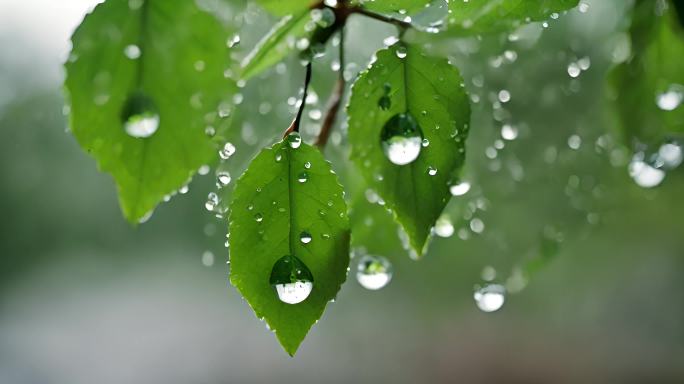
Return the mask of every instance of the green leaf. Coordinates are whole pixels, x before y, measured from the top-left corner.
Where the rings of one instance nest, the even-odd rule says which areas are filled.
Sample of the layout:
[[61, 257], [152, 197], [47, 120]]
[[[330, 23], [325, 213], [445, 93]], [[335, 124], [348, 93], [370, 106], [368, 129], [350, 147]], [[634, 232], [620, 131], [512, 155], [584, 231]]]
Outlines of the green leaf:
[[387, 13], [390, 12], [400, 12], [407, 14], [413, 14], [424, 9], [433, 0], [371, 0], [369, 1], [356, 1], [353, 3], [358, 3], [365, 8], [377, 12]]
[[[377, 59], [368, 70], [361, 74], [353, 87], [348, 107], [349, 125], [349, 139], [352, 146], [352, 159], [357, 163], [369, 185], [379, 194], [407, 234], [413, 256], [419, 257], [424, 253], [431, 229], [450, 198], [449, 185], [456, 178], [463, 164], [470, 116], [470, 106], [460, 73], [445, 60], [426, 56], [420, 47], [398, 43], [377, 53]], [[422, 148], [416, 160], [406, 165], [396, 165], [385, 155], [381, 141], [384, 126], [398, 115], [409, 113], [421, 129], [427, 145]]]
[[684, 97], [684, 71], [681, 60], [684, 56], [684, 31], [678, 23], [677, 15], [672, 7], [656, 12], [659, 2], [641, 1], [635, 6], [631, 30], [633, 56], [627, 61], [617, 66], [609, 76], [611, 91], [625, 139], [628, 144], [639, 142], [647, 144], [659, 144], [669, 136], [684, 132], [684, 106], [668, 103], [668, 95], [672, 96], [669, 101], [675, 101]]
[[578, 5], [579, 0], [479, 0], [466, 1], [458, 0], [449, 2], [449, 14], [446, 21], [446, 35], [453, 36], [468, 36], [501, 32], [513, 30], [530, 22], [547, 20], [552, 14], [570, 9]]
[[282, 18], [245, 58], [242, 63], [242, 70], [241, 77], [246, 80], [258, 74], [281, 61], [293, 51], [297, 49], [297, 42], [304, 39], [308, 41], [313, 34], [315, 29], [312, 25], [315, 25], [311, 17], [311, 12], [307, 10], [294, 15], [288, 15]]
[[284, 16], [289, 14], [300, 13], [311, 8], [313, 6], [319, 1], [315, 0], [257, 0], [257, 3], [265, 9], [275, 15], [280, 16]]
[[[132, 222], [137, 222], [151, 212], [162, 199], [184, 185], [201, 165], [212, 162], [216, 156], [216, 147], [204, 133], [207, 123], [217, 118], [217, 106], [235, 90], [234, 84], [222, 75], [229, 62], [225, 44], [228, 34], [214, 17], [197, 9], [193, 2], [171, 2], [163, 0], [148, 0], [136, 2], [110, 0], [98, 6], [84, 21], [72, 37], [73, 49], [66, 65], [66, 89], [71, 111], [70, 128], [80, 145], [96, 159], [101, 170], [112, 174], [118, 187], [120, 204], [125, 217]], [[147, 138], [129, 136], [124, 127], [125, 121], [143, 123], [133, 127], [149, 129], [155, 125], [155, 117], [159, 128]], [[136, 132], [144, 137], [151, 132]]]
[[[328, 163], [317, 149], [304, 143], [295, 149], [285, 140], [264, 150], [253, 160], [248, 169], [237, 182], [231, 207], [230, 224], [230, 280], [252, 307], [257, 317], [266, 321], [286, 351], [293, 356], [313, 324], [320, 318], [328, 302], [334, 299], [346, 277], [349, 260], [349, 223], [342, 188]], [[313, 274], [314, 283], [310, 296], [300, 304], [287, 304], [279, 300], [269, 281], [275, 262], [287, 255], [293, 255], [304, 263]], [[305, 244], [300, 240], [302, 233], [311, 234], [311, 241]]]

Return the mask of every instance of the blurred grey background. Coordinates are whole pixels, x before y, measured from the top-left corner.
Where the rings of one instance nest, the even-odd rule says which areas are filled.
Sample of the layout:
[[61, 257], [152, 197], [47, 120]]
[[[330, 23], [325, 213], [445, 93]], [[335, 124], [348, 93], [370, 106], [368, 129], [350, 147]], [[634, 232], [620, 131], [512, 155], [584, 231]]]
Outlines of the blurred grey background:
[[[447, 210], [455, 229], [453, 237], [435, 239], [426, 258], [418, 262], [408, 259], [383, 208], [371, 203], [349, 161], [344, 134], [335, 134], [327, 152], [348, 187], [356, 225], [355, 249], [387, 256], [394, 265], [394, 281], [377, 293], [360, 288], [353, 274], [293, 358], [288, 356], [227, 281], [226, 223], [213, 217], [202, 206], [213, 185], [212, 176], [197, 176], [188, 193], [161, 205], [148, 223], [132, 229], [120, 215], [113, 179], [97, 171], [95, 161], [87, 156], [68, 133], [61, 87], [70, 34], [97, 0], [0, 0], [0, 383], [163, 383], [358, 382], [684, 383], [684, 209], [682, 168], [669, 172], [658, 188], [641, 189], [628, 176], [629, 149], [622, 146], [603, 96], [605, 76], [612, 64], [628, 56], [625, 32], [629, 2], [588, 0], [586, 12], [572, 11], [543, 27], [539, 23], [510, 35], [442, 42], [437, 47], [460, 66], [474, 102], [465, 176], [474, 187], [464, 196], [455, 198]], [[297, 95], [303, 73], [294, 59], [249, 83], [244, 89], [239, 119], [229, 135], [239, 151], [225, 166], [236, 178], [260, 147], [276, 140], [292, 118], [292, 108], [285, 100]], [[474, 303], [473, 290], [486, 266], [497, 270], [495, 281], [504, 283], [535, 256], [549, 230], [559, 235], [559, 247], [519, 292], [510, 292], [501, 311], [483, 314]], [[349, 75], [365, 67], [371, 54], [394, 29], [357, 16], [348, 29]], [[239, 20], [242, 57], [274, 20], [253, 5], [228, 5], [216, 0], [203, 2], [227, 20], [246, 8], [248, 17]], [[314, 88], [319, 97], [308, 110], [322, 109], [335, 75], [330, 69], [334, 53], [316, 62]], [[568, 65], [586, 57], [591, 64], [575, 78], [568, 75]], [[515, 140], [501, 140], [502, 124], [513, 124], [519, 133]], [[311, 113], [304, 132], [315, 133], [317, 113]], [[502, 88], [510, 92], [511, 100], [503, 105], [496, 98]], [[470, 229], [473, 217], [485, 224], [481, 234]]]

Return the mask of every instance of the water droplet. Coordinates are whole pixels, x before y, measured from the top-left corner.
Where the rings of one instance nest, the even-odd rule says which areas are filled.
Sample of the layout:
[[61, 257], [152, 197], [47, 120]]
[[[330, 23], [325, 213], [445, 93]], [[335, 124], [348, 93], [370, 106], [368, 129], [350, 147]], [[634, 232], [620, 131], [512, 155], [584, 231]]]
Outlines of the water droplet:
[[447, 238], [452, 236], [455, 230], [453, 225], [451, 221], [448, 216], [443, 215], [436, 221], [434, 229], [437, 235], [441, 237]]
[[292, 255], [286, 255], [275, 262], [271, 272], [269, 282], [275, 289], [279, 299], [283, 302], [289, 304], [297, 304], [305, 300], [310, 294], [313, 288], [313, 275], [307, 266], [298, 258]]
[[233, 48], [239, 45], [241, 41], [241, 39], [240, 35], [236, 34], [229, 38], [227, 42], [227, 46], [230, 48]]
[[260, 213], [256, 213], [254, 216], [255, 221], [259, 223], [263, 221], [263, 215]]
[[473, 232], [479, 234], [483, 232], [485, 227], [484, 223], [481, 219], [477, 218], [473, 218], [470, 222], [470, 227]]
[[305, 162], [304, 166], [306, 169], [310, 169], [311, 167], [311, 163], [307, 161], [308, 162]]
[[581, 137], [575, 134], [569, 137], [567, 143], [569, 148], [576, 150], [580, 148], [582, 142]]
[[209, 212], [214, 211], [220, 202], [220, 200], [218, 196], [215, 192], [210, 192], [205, 203], [205, 207]]
[[287, 137], [287, 141], [290, 147], [294, 149], [296, 149], [300, 147], [302, 142], [301, 136], [296, 132], [291, 132]]
[[133, 137], [140, 138], [147, 138], [154, 134], [158, 129], [160, 121], [160, 117], [152, 99], [140, 92], [136, 92], [129, 97], [123, 109], [122, 118], [124, 125], [124, 129], [127, 134]]
[[307, 172], [301, 172], [298, 177], [298, 182], [300, 183], [304, 183], [308, 181], [308, 177], [309, 177]]
[[306, 231], [302, 231], [300, 234], [300, 240], [303, 244], [307, 244], [311, 242], [312, 241], [312, 237], [311, 234]]
[[395, 53], [396, 51], [396, 56], [401, 59], [404, 59], [407, 55], [407, 51], [406, 47], [402, 45], [397, 47]]
[[365, 255], [359, 260], [356, 277], [360, 285], [369, 290], [377, 290], [386, 286], [391, 280], [393, 273], [392, 264], [385, 257], [370, 255]]
[[223, 147], [219, 152], [219, 155], [221, 159], [226, 160], [230, 158], [236, 151], [236, 147], [231, 143], [230, 142], [226, 142]]
[[429, 139], [425, 138], [426, 139], [423, 139], [422, 143], [422, 147], [427, 147], [431, 144], [430, 143]]
[[198, 174], [203, 176], [208, 174], [209, 173], [211, 169], [209, 165], [203, 165], [197, 170]]
[[684, 99], [684, 86], [677, 84], [675, 84], [670, 86], [666, 92], [661, 93], [656, 96], [656, 103], [660, 109], [666, 111], [670, 111], [674, 110], [679, 107]]
[[214, 254], [210, 251], [204, 251], [201, 257], [201, 261], [204, 266], [209, 267], [213, 266], [215, 258]]
[[437, 169], [431, 166], [429, 166], [427, 171], [430, 176], [435, 176], [437, 173], [438, 172]]
[[659, 162], [662, 163], [665, 169], [673, 169], [677, 167], [683, 162], [684, 152], [681, 145], [675, 142], [666, 142], [659, 147], [658, 153], [657, 157]]
[[579, 12], [584, 13], [586, 13], [587, 12], [589, 8], [589, 4], [585, 2], [581, 2], [579, 5]]
[[449, 189], [452, 196], [461, 196], [465, 194], [470, 190], [471, 186], [469, 182], [464, 181], [459, 183], [451, 185]]
[[134, 44], [130, 44], [132, 45], [127, 45], [124, 49], [124, 53], [126, 57], [132, 60], [136, 60], [137, 59], [141, 56], [141, 52], [140, 48], [136, 45]]
[[628, 166], [629, 173], [633, 180], [640, 186], [644, 188], [652, 188], [661, 184], [666, 175], [664, 170], [655, 167], [645, 161], [643, 152], [635, 154]]
[[518, 136], [518, 130], [516, 127], [509, 124], [504, 124], [501, 129], [501, 137], [506, 140], [510, 141], [515, 140]]
[[482, 287], [476, 287], [476, 289], [473, 296], [479, 309], [485, 312], [493, 312], [498, 310], [504, 305], [506, 292], [505, 287], [499, 284], [489, 284]]
[[205, 129], [205, 134], [209, 137], [211, 137], [215, 136], [216, 132], [216, 129], [212, 126], [207, 126]]
[[230, 173], [227, 171], [218, 171], [216, 175], [217, 181], [217, 185], [220, 189], [224, 187], [230, 183], [232, 179]]
[[381, 133], [381, 141], [385, 155], [393, 164], [400, 165], [406, 165], [416, 160], [420, 153], [423, 139], [421, 130], [417, 122], [409, 113], [404, 114], [397, 114], [385, 123]]
[[504, 90], [499, 91], [498, 96], [499, 101], [502, 103], [506, 103], [510, 101], [511, 97], [510, 93], [509, 91], [504, 89]]

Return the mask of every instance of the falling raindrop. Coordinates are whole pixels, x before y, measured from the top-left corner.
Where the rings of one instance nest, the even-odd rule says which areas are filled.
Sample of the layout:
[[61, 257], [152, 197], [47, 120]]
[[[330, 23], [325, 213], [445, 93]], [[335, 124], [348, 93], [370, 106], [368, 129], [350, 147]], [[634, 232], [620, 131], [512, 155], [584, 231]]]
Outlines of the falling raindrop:
[[279, 299], [283, 302], [289, 304], [297, 304], [305, 300], [310, 294], [313, 288], [313, 275], [307, 266], [298, 258], [292, 255], [286, 255], [275, 262], [271, 272], [269, 282], [275, 289]]
[[391, 280], [393, 272], [392, 264], [385, 257], [370, 255], [365, 255], [359, 260], [356, 277], [360, 285], [369, 290], [377, 290], [386, 286]]
[[479, 309], [485, 312], [493, 312], [499, 310], [503, 305], [505, 301], [506, 290], [505, 287], [499, 284], [488, 284], [482, 287], [476, 287], [476, 289], [473, 296]]
[[129, 97], [123, 109], [122, 116], [122, 120], [124, 123], [124, 129], [127, 134], [133, 137], [140, 138], [146, 138], [151, 136], [157, 131], [160, 122], [160, 118], [153, 100], [140, 92], [136, 92]]
[[416, 160], [420, 153], [423, 139], [421, 130], [418, 124], [411, 114], [397, 114], [385, 123], [381, 133], [381, 141], [385, 155], [393, 164], [400, 165], [406, 165]]

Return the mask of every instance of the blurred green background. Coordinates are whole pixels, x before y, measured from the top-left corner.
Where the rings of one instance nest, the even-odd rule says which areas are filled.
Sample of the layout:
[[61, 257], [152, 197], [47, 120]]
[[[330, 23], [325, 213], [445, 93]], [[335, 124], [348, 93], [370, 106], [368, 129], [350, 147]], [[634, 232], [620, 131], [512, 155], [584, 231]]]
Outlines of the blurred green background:
[[[188, 192], [160, 206], [147, 224], [132, 229], [120, 215], [114, 182], [81, 150], [66, 130], [61, 84], [70, 33], [98, 1], [0, 0], [0, 213], [0, 383], [134, 383], [365, 382], [684, 383], [684, 216], [682, 168], [669, 172], [659, 188], [641, 189], [628, 176], [629, 149], [623, 147], [603, 95], [607, 70], [630, 54], [627, 39], [629, 1], [588, 0], [586, 12], [572, 11], [547, 24], [527, 26], [514, 34], [440, 43], [436, 46], [460, 66], [474, 103], [464, 176], [473, 186], [466, 195], [454, 198], [446, 210], [455, 228], [453, 237], [435, 239], [425, 260], [412, 261], [401, 247], [396, 228], [349, 164], [344, 128], [338, 129], [326, 151], [348, 189], [354, 223], [356, 254], [368, 252], [388, 257], [394, 265], [394, 279], [385, 289], [373, 292], [360, 287], [354, 277], [354, 263], [347, 283], [293, 358], [289, 358], [228, 282], [228, 250], [224, 247], [226, 224], [203, 209], [207, 193], [214, 189], [212, 176], [196, 176]], [[304, 71], [294, 59], [248, 83], [228, 138], [239, 150], [223, 165], [236, 178], [259, 148], [276, 140], [288, 125], [295, 110], [286, 101], [297, 94]], [[495, 282], [515, 284], [516, 270], [539, 258], [551, 233], [559, 251], [546, 254], [541, 268], [507, 297], [502, 309], [491, 314], [479, 311], [472, 296], [484, 268], [496, 270]], [[349, 76], [366, 66], [370, 56], [395, 29], [355, 16], [348, 28]], [[242, 58], [274, 21], [254, 5], [231, 5], [215, 0], [201, 3], [240, 27]], [[308, 140], [317, 130], [317, 109], [323, 108], [335, 76], [330, 67], [336, 55], [329, 54], [315, 63], [314, 98], [303, 129]], [[590, 66], [575, 78], [568, 75], [568, 64], [587, 58]], [[516, 140], [501, 140], [501, 125], [512, 124], [519, 130]], [[500, 90], [509, 90], [512, 100], [502, 105], [496, 98]], [[473, 217], [485, 224], [480, 234], [470, 229]]]

